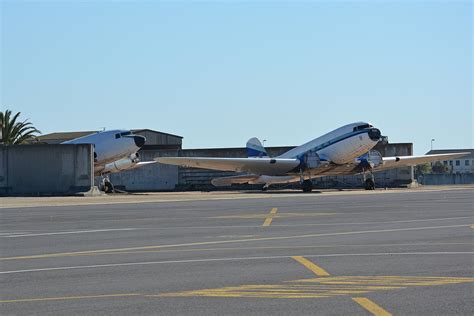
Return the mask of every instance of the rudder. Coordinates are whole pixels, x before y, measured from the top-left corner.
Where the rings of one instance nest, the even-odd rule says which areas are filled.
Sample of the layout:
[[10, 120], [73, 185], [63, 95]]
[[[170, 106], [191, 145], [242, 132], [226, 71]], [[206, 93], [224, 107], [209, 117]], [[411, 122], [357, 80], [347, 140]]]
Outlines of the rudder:
[[255, 137], [250, 139], [249, 139], [246, 145], [247, 152], [247, 156], [250, 158], [258, 158], [269, 157], [269, 156], [266, 151], [259, 139]]

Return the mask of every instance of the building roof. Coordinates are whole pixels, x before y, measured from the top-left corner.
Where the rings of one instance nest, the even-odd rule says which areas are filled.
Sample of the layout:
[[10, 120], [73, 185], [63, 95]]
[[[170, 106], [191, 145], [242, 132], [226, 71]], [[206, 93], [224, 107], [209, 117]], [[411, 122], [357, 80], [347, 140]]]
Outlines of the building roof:
[[181, 136], [173, 134], [162, 132], [150, 129], [131, 129], [132, 133], [138, 133], [142, 132], [147, 131], [154, 133], [156, 133], [164, 135], [178, 138], [183, 139], [183, 136]]
[[432, 150], [426, 153], [427, 155], [434, 154], [444, 154], [453, 153], [466, 152], [470, 152], [470, 155], [467, 155], [462, 157], [456, 158], [457, 160], [468, 159], [474, 159], [474, 149], [439, 149], [437, 150]]
[[65, 141], [85, 136], [87, 135], [96, 133], [98, 131], [80, 131], [76, 132], [57, 132], [38, 136], [37, 138], [39, 141], [56, 140], [63, 140]]
[[[78, 131], [74, 132], [58, 132], [42, 135], [41, 135], [37, 137], [39, 141], [56, 140], [63, 140], [65, 141], [81, 137], [99, 132], [100, 131]], [[176, 135], [171, 134], [158, 131], [149, 129], [131, 129], [132, 133], [138, 133], [146, 131], [179, 138], [183, 138], [182, 136]]]
[[[181, 148], [182, 142], [183, 137], [181, 136], [161, 132], [149, 129], [131, 129], [132, 133], [143, 136], [147, 137], [147, 144], [144, 146], [148, 148], [149, 146], [161, 148]], [[88, 135], [97, 133], [99, 131], [77, 131], [75, 132], [58, 132], [42, 135], [34, 138], [41, 143], [54, 144], [59, 144], [63, 142]]]

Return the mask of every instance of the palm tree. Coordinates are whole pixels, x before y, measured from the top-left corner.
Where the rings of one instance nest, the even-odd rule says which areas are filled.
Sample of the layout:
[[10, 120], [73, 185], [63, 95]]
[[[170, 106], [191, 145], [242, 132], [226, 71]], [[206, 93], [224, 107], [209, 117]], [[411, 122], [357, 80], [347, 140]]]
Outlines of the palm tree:
[[42, 133], [32, 125], [32, 123], [27, 120], [17, 122], [21, 112], [16, 113], [12, 118], [12, 111], [7, 109], [5, 112], [0, 112], [0, 122], [1, 132], [0, 139], [3, 139], [3, 144], [20, 144], [24, 143], [28, 140], [34, 138], [36, 133]]

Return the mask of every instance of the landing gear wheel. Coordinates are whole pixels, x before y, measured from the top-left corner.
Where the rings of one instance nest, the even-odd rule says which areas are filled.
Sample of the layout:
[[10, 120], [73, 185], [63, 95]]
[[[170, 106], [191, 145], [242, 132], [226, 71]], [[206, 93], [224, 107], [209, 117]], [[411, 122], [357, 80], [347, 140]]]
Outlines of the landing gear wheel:
[[103, 184], [103, 189], [105, 193], [112, 193], [114, 192], [114, 188], [113, 184], [109, 181], [105, 180]]
[[264, 185], [265, 186], [262, 186], [261, 190], [262, 192], [266, 192], [268, 190], [268, 186]]
[[365, 182], [365, 189], [368, 190], [375, 190], [375, 183], [373, 179], [367, 179]]
[[312, 192], [313, 186], [312, 181], [310, 180], [304, 180], [302, 183], [302, 188], [303, 192], [307, 193]]

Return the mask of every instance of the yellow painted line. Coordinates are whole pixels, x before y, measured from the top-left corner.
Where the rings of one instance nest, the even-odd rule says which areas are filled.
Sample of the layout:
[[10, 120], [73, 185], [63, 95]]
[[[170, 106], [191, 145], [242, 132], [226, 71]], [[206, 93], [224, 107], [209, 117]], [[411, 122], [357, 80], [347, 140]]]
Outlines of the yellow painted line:
[[[301, 212], [295, 213], [297, 212], [294, 213], [281, 213], [277, 215], [276, 214], [272, 217], [274, 218], [278, 218], [299, 217], [312, 217], [323, 216], [338, 215], [339, 213], [327, 213], [318, 212], [320, 213]], [[224, 215], [208, 217], [206, 218], [217, 219], [245, 219], [266, 218], [269, 216], [266, 214], [243, 214], [241, 215]]]
[[267, 227], [271, 225], [272, 221], [278, 210], [278, 208], [272, 208], [271, 212], [270, 213], [265, 220], [262, 226], [265, 227]]
[[308, 269], [314, 273], [318, 276], [330, 276], [330, 274], [322, 268], [318, 266], [312, 262], [305, 258], [301, 256], [293, 256], [292, 258], [297, 261]]
[[0, 300], [0, 303], [12, 303], [25, 302], [48, 301], [73, 300], [83, 299], [106, 298], [127, 297], [138, 296], [142, 296], [141, 294], [135, 293], [125, 293], [121, 294], [110, 294], [100, 295], [80, 296], [76, 296], [54, 297], [32, 298], [20, 299], [4, 300]]
[[469, 226], [473, 229], [474, 229], [474, 225]]
[[370, 300], [366, 298], [362, 297], [353, 297], [352, 299], [368, 311], [374, 315], [379, 316], [391, 316], [392, 314], [388, 312], [378, 305]]
[[[290, 299], [309, 298], [321, 298], [351, 295], [349, 296], [361, 295], [372, 292], [403, 289], [416, 286], [433, 286], [464, 283], [474, 283], [474, 278], [425, 277], [395, 276], [384, 276], [378, 277], [366, 276], [358, 277], [350, 276], [334, 277], [329, 276], [318, 278], [285, 282], [278, 284], [255, 284], [209, 289], [193, 290], [189, 291], [168, 293], [163, 293], [150, 296], [165, 297], [219, 297], [286, 298]], [[390, 315], [381, 313], [375, 314], [376, 311], [384, 310], [374, 303], [366, 304], [368, 299], [356, 297], [354, 300], [360, 299], [361, 305], [370, 308], [374, 311], [374, 315]], [[398, 279], [397, 284], [393, 284], [392, 279]]]
[[312, 238], [330, 236], [343, 236], [380, 233], [411, 231], [417, 231], [466, 227], [470, 227], [470, 224], [462, 224], [460, 225], [434, 226], [430, 227], [397, 228], [395, 229], [367, 230], [329, 233], [311, 234], [284, 236], [250, 238], [227, 240], [223, 240], [175, 244], [148, 246], [144, 246], [121, 248], [114, 248], [94, 250], [70, 252], [41, 254], [10, 257], [0, 257], [0, 261], [13, 260], [36, 259], [60, 257], [73, 256], [79, 256], [95, 254], [105, 254], [117, 252], [161, 249], [183, 247], [190, 247], [206, 245], [211, 245], [237, 243], [277, 240], [286, 240], [293, 239]]

